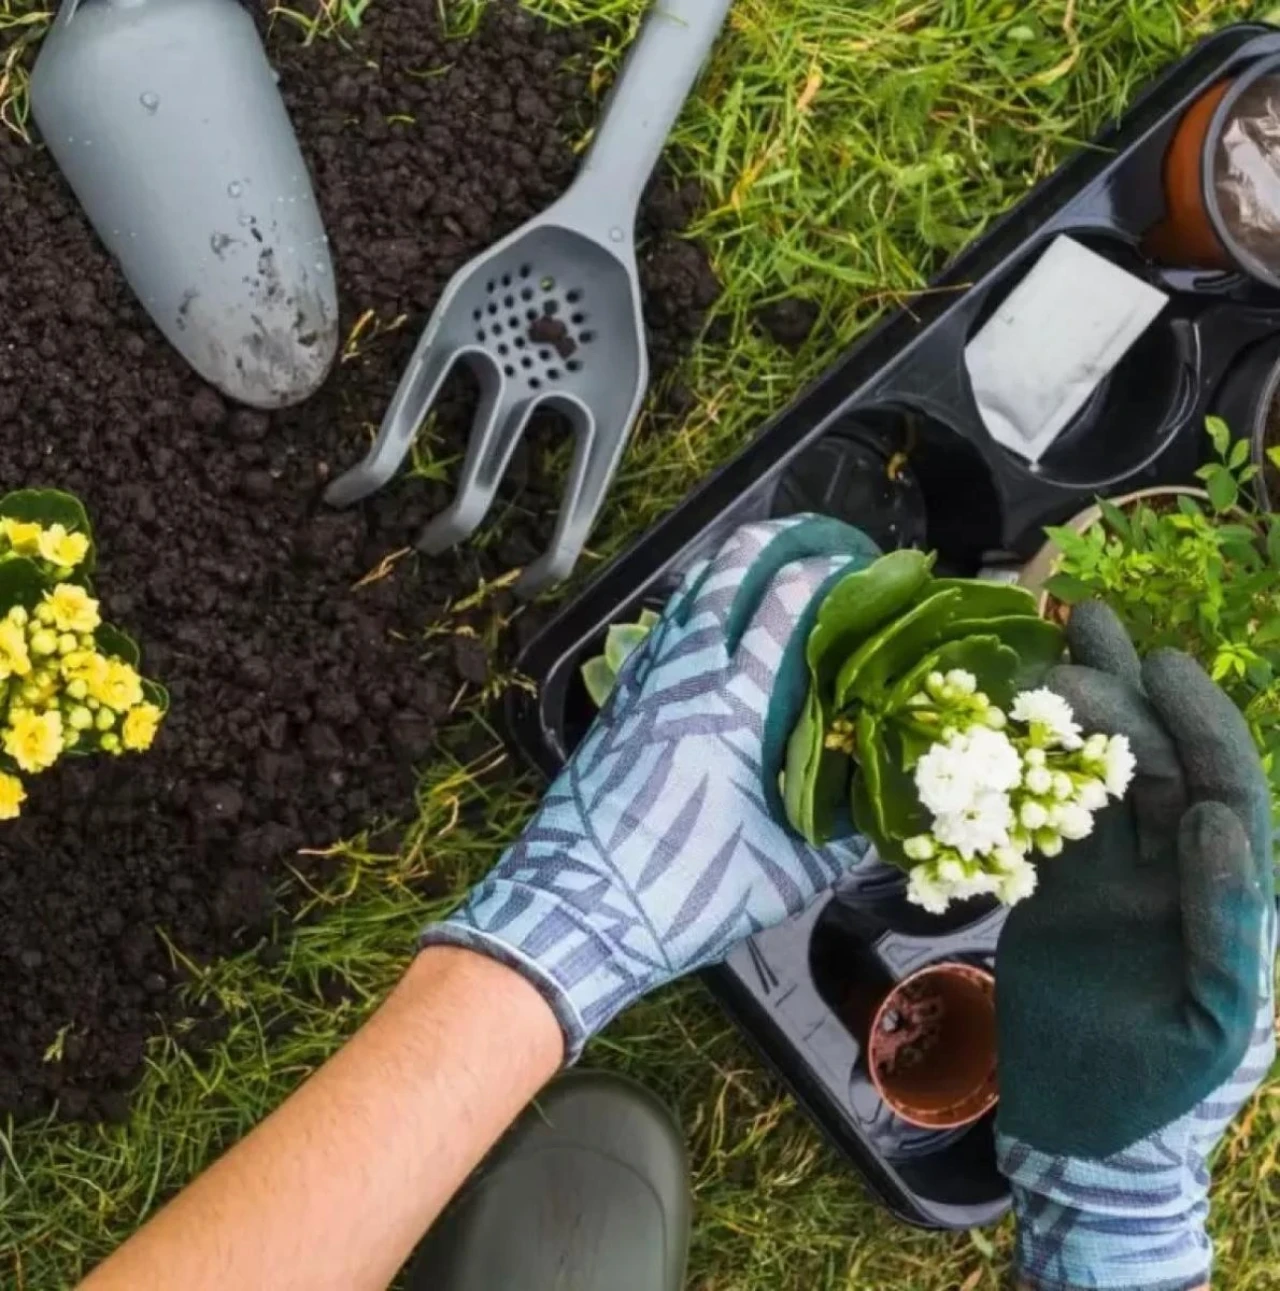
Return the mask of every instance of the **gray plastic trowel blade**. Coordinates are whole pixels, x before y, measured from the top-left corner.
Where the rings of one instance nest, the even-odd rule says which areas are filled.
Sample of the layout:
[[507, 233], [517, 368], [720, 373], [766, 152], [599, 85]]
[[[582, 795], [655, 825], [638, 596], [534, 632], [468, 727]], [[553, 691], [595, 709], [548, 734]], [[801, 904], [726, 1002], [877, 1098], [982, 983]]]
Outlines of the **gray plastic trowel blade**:
[[47, 144], [97, 232], [161, 331], [199, 374], [237, 401], [266, 409], [303, 401], [323, 382], [336, 352], [338, 333], [337, 291], [328, 245], [305, 163], [253, 21], [236, 0], [65, 0], [33, 70], [31, 91], [33, 114]]

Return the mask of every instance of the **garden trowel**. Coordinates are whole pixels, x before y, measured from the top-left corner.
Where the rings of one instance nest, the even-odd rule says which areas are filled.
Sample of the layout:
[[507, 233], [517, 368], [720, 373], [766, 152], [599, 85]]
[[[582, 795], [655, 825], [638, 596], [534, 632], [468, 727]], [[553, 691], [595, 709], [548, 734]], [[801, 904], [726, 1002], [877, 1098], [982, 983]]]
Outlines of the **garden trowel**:
[[46, 142], [100, 237], [162, 333], [202, 376], [237, 401], [266, 409], [293, 404], [311, 395], [324, 379], [337, 348], [337, 294], [330, 254], [309, 176], [253, 20], [236, 0], [65, 0], [32, 70], [32, 111]]

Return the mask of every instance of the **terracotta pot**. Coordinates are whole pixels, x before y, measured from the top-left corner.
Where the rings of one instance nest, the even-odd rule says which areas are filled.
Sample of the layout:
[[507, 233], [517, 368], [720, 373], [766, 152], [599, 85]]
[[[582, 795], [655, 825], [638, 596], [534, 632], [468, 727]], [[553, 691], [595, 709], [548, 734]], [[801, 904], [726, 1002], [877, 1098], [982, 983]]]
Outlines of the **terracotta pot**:
[[[1271, 111], [1263, 82], [1280, 80], [1280, 56], [1258, 60], [1234, 78], [1218, 82], [1205, 91], [1185, 113], [1174, 134], [1164, 160], [1165, 219], [1146, 235], [1144, 249], [1156, 258], [1174, 264], [1219, 269], [1234, 268], [1274, 288], [1280, 286], [1280, 252], [1270, 231], [1238, 223], [1224, 209], [1217, 171], [1224, 155], [1219, 151], [1230, 123], [1258, 117], [1261, 95]], [[1273, 223], [1280, 213], [1272, 210]]]
[[1211, 87], [1186, 111], [1177, 128], [1164, 160], [1165, 220], [1149, 233], [1146, 242], [1148, 251], [1160, 260], [1191, 266], [1226, 269], [1231, 262], [1209, 216], [1203, 181], [1203, 162], [1206, 140], [1214, 113], [1233, 82], [1226, 80]]
[[[1038, 595], [1038, 612], [1045, 618], [1052, 597], [1043, 587], [1056, 571], [1063, 555], [1053, 540], [1046, 540], [1034, 557], [1024, 565], [1018, 579], [1018, 584]], [[1207, 501], [1207, 494], [1199, 488], [1171, 486], [1140, 490], [1111, 500], [1118, 508], [1125, 509], [1152, 498], [1184, 495]], [[1083, 533], [1102, 518], [1100, 506], [1094, 505], [1079, 512], [1063, 526], [1077, 533]]]
[[993, 975], [981, 968], [965, 963], [942, 963], [921, 969], [890, 989], [872, 1016], [865, 1049], [870, 1077], [882, 1099], [898, 1117], [918, 1127], [942, 1130], [959, 1128], [978, 1120], [997, 1103], [995, 987]]

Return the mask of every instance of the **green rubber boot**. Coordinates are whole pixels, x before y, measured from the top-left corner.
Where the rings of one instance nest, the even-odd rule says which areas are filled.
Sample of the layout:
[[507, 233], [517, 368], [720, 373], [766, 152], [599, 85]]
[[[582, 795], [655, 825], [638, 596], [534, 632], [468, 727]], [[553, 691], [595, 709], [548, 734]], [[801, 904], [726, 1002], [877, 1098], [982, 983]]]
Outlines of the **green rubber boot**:
[[667, 1109], [643, 1087], [623, 1078], [600, 1072], [571, 1072], [552, 1082], [509, 1132], [425, 1238], [412, 1260], [406, 1284], [408, 1291], [679, 1291], [683, 1284], [691, 1217], [689, 1172], [681, 1133]]

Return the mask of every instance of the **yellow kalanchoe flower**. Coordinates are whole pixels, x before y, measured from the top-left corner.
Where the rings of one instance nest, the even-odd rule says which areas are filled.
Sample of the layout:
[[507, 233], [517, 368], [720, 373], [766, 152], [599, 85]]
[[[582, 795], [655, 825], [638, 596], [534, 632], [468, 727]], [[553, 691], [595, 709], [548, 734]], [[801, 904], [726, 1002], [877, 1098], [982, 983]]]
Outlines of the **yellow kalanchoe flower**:
[[86, 535], [69, 531], [62, 524], [54, 524], [40, 533], [38, 544], [39, 554], [46, 560], [59, 567], [69, 568], [80, 564], [88, 553], [89, 541]]
[[89, 595], [85, 589], [77, 584], [59, 583], [52, 591], [45, 593], [44, 602], [52, 611], [53, 623], [59, 632], [81, 634], [93, 632], [101, 623], [98, 601]]
[[144, 703], [129, 710], [125, 717], [121, 731], [121, 737], [125, 748], [131, 751], [143, 751], [151, 747], [163, 714], [159, 706], [149, 703]]
[[12, 677], [25, 677], [31, 672], [31, 664], [24, 627], [10, 617], [0, 620], [0, 682]]
[[60, 665], [63, 677], [69, 682], [84, 682], [92, 694], [94, 688], [105, 683], [108, 669], [108, 660], [102, 655], [90, 650], [83, 650], [69, 653], [61, 658]]
[[53, 711], [38, 714], [26, 709], [10, 711], [10, 725], [3, 733], [4, 750], [25, 772], [38, 773], [53, 765], [61, 754], [63, 745], [62, 719], [60, 713]]
[[5, 516], [0, 522], [0, 527], [16, 554], [26, 556], [34, 556], [39, 554], [41, 537], [44, 531], [38, 522], [26, 522]]
[[17, 777], [4, 773], [0, 773], [0, 820], [10, 820], [19, 816], [22, 804], [27, 796], [23, 784]]
[[140, 676], [132, 666], [118, 659], [107, 659], [105, 671], [97, 681], [86, 678], [90, 696], [112, 710], [122, 713], [142, 703], [144, 698]]

